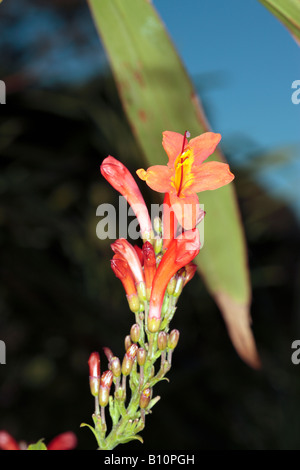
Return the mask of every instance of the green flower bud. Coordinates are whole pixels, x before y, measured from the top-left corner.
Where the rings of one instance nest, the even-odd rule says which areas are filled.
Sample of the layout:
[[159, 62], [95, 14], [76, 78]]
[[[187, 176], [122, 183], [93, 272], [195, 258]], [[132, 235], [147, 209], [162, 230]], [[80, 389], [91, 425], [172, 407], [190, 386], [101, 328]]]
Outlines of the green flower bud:
[[127, 335], [125, 338], [125, 351], [127, 351], [131, 345], [132, 344], [130, 335]]
[[155, 237], [154, 244], [154, 251], [157, 256], [160, 252], [161, 253], [163, 245], [163, 239], [159, 237]]
[[173, 275], [169, 282], [167, 286], [167, 292], [169, 295], [173, 295], [176, 285], [177, 279], [176, 280], [176, 275], [177, 274]]
[[137, 294], [134, 293], [130, 295], [126, 295], [128, 303], [130, 310], [134, 313], [138, 312], [140, 308], [140, 302], [139, 298]]
[[143, 366], [145, 363], [147, 355], [146, 350], [143, 348], [139, 348], [137, 352], [137, 361], [139, 365], [139, 366]]
[[159, 318], [153, 317], [149, 319], [148, 320], [148, 328], [149, 332], [154, 333], [156, 333], [159, 329], [161, 323], [161, 319]]
[[162, 223], [161, 218], [157, 216], [157, 217], [154, 218], [153, 225], [155, 231], [159, 236], [162, 232]]
[[165, 350], [167, 346], [168, 339], [167, 335], [164, 331], [160, 331], [157, 338], [157, 343], [159, 350]]
[[140, 335], [140, 326], [137, 324], [133, 324], [135, 325], [132, 325], [130, 333], [131, 340], [135, 343], [139, 341]]
[[110, 366], [111, 370], [114, 376], [115, 377], [119, 377], [121, 374], [121, 366], [120, 361], [118, 357], [114, 357], [111, 359]]
[[177, 280], [175, 288], [173, 294], [174, 297], [179, 297], [182, 292], [185, 283], [185, 279], [186, 273], [184, 268], [183, 268], [181, 269], [180, 269], [177, 275]]
[[110, 391], [108, 388], [100, 386], [99, 393], [99, 402], [100, 406], [104, 407], [108, 404]]
[[180, 334], [178, 330], [176, 329], [175, 329], [171, 331], [168, 338], [168, 347], [171, 349], [175, 349], [176, 345], [177, 346], [179, 338], [179, 334]]
[[123, 357], [122, 367], [121, 371], [124, 376], [128, 376], [131, 372], [134, 360], [130, 357], [128, 357], [125, 353], [124, 359]]

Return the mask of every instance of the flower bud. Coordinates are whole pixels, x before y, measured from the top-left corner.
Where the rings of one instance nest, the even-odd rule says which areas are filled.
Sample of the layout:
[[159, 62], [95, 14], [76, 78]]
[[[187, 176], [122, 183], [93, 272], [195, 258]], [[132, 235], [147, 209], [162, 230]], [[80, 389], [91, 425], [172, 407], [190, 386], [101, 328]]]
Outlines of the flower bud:
[[112, 371], [108, 371], [110, 370], [106, 371], [101, 375], [100, 382], [100, 386], [103, 387], [110, 389], [111, 386], [113, 381], [113, 375]]
[[167, 346], [168, 339], [167, 335], [164, 331], [160, 331], [157, 338], [157, 343], [159, 350], [165, 350]]
[[112, 371], [105, 371], [101, 376], [100, 382], [99, 395], [99, 402], [100, 406], [104, 407], [108, 404], [109, 398], [110, 389], [112, 384], [113, 379], [113, 375]]
[[122, 374], [126, 376], [130, 374], [137, 352], [138, 348], [137, 344], [133, 343], [135, 344], [131, 344], [127, 350], [124, 356], [122, 364]]
[[173, 294], [175, 290], [177, 280], [176, 279], [176, 275], [177, 274], [173, 275], [168, 283], [167, 288], [167, 292], [169, 295], [173, 295]]
[[149, 404], [151, 396], [151, 389], [149, 388], [147, 388], [143, 390], [140, 397], [139, 405], [141, 409], [145, 409]]
[[140, 302], [139, 298], [137, 294], [134, 293], [130, 295], [126, 295], [126, 296], [130, 310], [134, 313], [136, 313], [139, 311], [140, 307]]
[[159, 329], [161, 323], [161, 319], [160, 318], [152, 317], [153, 318], [148, 318], [148, 324], [147, 324], [149, 332], [154, 333], [156, 333]]
[[131, 340], [135, 343], [139, 341], [140, 335], [140, 326], [137, 324], [133, 324], [135, 325], [132, 325], [130, 333]]
[[124, 376], [128, 376], [131, 372], [134, 360], [133, 359], [129, 357], [125, 354], [123, 359], [121, 371]]
[[186, 272], [184, 268], [182, 268], [178, 271], [177, 275], [177, 279], [175, 288], [173, 294], [174, 297], [179, 297], [182, 292], [183, 288], [185, 284], [185, 280]]
[[89, 381], [91, 394], [94, 396], [97, 396], [99, 392], [100, 380], [100, 357], [98, 352], [93, 352], [90, 356], [88, 363], [89, 365]]
[[119, 377], [121, 374], [121, 366], [120, 361], [118, 357], [113, 357], [110, 362], [110, 367], [112, 372], [114, 376], [115, 377]]
[[171, 331], [168, 338], [168, 347], [171, 349], [175, 349], [176, 345], [177, 346], [179, 338], [179, 331], [176, 329], [175, 329]]
[[161, 217], [156, 216], [154, 219], [153, 223], [153, 227], [155, 231], [158, 235], [161, 235], [162, 231], [162, 222], [160, 218]]
[[107, 405], [109, 401], [110, 390], [108, 388], [100, 386], [99, 393], [98, 397], [100, 406], [104, 407], [107, 406]]
[[143, 302], [146, 300], [146, 287], [145, 282], [140, 282], [136, 284], [137, 293], [140, 301]]
[[156, 255], [160, 253], [161, 253], [163, 245], [163, 239], [159, 237], [155, 237], [154, 242], [154, 251]]
[[186, 274], [185, 278], [185, 282], [184, 285], [185, 285], [193, 278], [195, 274], [197, 269], [197, 265], [192, 262], [189, 262], [185, 267]]
[[127, 357], [133, 359], [135, 359], [137, 353], [138, 347], [136, 344], [131, 344], [131, 346], [127, 349], [126, 354]]
[[107, 358], [107, 359], [109, 363], [114, 356], [110, 348], [106, 347], [103, 347], [103, 350]]
[[137, 361], [139, 365], [139, 366], [143, 366], [145, 363], [147, 355], [146, 350], [143, 348], [139, 348], [137, 352]]
[[127, 351], [131, 345], [132, 344], [130, 335], [127, 335], [125, 338], [125, 351]]

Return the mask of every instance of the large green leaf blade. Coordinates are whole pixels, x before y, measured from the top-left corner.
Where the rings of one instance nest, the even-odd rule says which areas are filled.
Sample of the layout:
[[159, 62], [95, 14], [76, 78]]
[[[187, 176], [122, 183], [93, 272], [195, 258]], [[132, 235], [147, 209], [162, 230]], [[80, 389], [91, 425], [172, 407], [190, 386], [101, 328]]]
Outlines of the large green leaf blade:
[[[89, 0], [91, 11], [102, 42], [107, 52], [123, 106], [136, 139], [149, 165], [167, 163], [167, 158], [160, 143], [163, 130], [182, 132], [189, 129], [192, 138], [208, 130], [208, 125], [191, 82], [161, 21], [150, 2], [146, 0]], [[206, 214], [205, 223], [205, 244], [196, 261], [208, 289], [215, 298], [224, 317], [231, 338], [240, 356], [253, 367], [259, 367], [259, 361], [250, 325], [249, 308], [251, 296], [248, 275], [246, 247], [234, 190], [234, 186], [232, 184], [216, 191], [209, 191], [200, 194], [200, 202], [205, 205]], [[218, 150], [210, 159], [225, 159]]]
[[300, 0], [259, 0], [262, 5], [263, 5], [281, 21], [288, 29], [298, 44], [300, 45]]

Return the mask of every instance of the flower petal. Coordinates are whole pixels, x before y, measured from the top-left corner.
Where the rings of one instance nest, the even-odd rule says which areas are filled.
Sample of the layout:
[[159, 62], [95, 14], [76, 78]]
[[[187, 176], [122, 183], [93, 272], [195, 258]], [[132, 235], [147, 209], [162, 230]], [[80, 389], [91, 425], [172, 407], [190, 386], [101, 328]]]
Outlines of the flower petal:
[[194, 162], [193, 167], [198, 166], [215, 151], [216, 146], [217, 146], [221, 139], [221, 135], [217, 133], [210, 132], [206, 132], [190, 140], [188, 146], [193, 150], [194, 158]]
[[229, 165], [221, 162], [212, 161], [204, 163], [198, 168], [194, 172], [194, 181], [187, 190], [193, 192], [197, 193], [203, 191], [210, 190], [214, 190], [219, 188], [231, 182], [234, 178], [234, 176], [229, 169]]
[[159, 165], [155, 165], [150, 167], [146, 171], [142, 169], [137, 170], [136, 172], [140, 179], [146, 182], [149, 187], [154, 190], [163, 193], [171, 191], [171, 180], [172, 172], [167, 166]]
[[[182, 151], [184, 135], [181, 134], [176, 132], [168, 131], [164, 131], [163, 134], [163, 140], [162, 144], [168, 156], [169, 160], [168, 166], [170, 167], [174, 167], [174, 164], [176, 159]], [[185, 146], [189, 142], [185, 139]]]
[[177, 194], [174, 192], [170, 194], [170, 200], [172, 207], [174, 211], [179, 224], [186, 230], [190, 230], [195, 228], [200, 218], [201, 209], [199, 203], [198, 197], [195, 193], [190, 195], [186, 197], [177, 197]]

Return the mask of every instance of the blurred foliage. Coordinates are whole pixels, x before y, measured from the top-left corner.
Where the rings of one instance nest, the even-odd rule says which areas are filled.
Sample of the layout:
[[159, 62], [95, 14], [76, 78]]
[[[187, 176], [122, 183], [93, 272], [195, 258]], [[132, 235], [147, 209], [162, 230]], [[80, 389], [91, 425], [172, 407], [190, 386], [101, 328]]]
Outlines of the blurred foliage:
[[300, 5], [299, 0], [259, 0], [267, 9], [285, 25], [291, 34], [294, 38], [298, 45], [300, 45]]
[[[92, 435], [78, 425], [88, 420], [93, 410], [93, 400], [89, 393], [87, 359], [93, 350], [100, 351], [103, 371], [107, 364], [101, 348], [108, 345], [119, 357], [124, 353], [123, 341], [133, 321], [120, 283], [110, 271], [110, 243], [96, 238], [96, 207], [104, 201], [117, 204], [118, 196], [100, 176], [99, 165], [108, 152], [124, 161], [132, 171], [137, 167], [139, 152], [135, 145], [118, 101], [112, 78], [108, 77], [84, 87], [65, 90], [29, 90], [10, 96], [10, 102], [0, 120], [1, 168], [0, 188], [1, 254], [0, 277], [1, 306], [0, 325], [1, 338], [7, 344], [7, 364], [0, 367], [0, 427], [8, 430], [17, 438], [31, 442], [43, 437], [49, 439], [58, 433], [71, 430], [77, 434], [80, 448], [96, 448]], [[234, 167], [239, 198], [248, 241], [253, 294], [254, 331], [264, 366], [261, 372], [254, 372], [239, 359], [231, 344], [219, 312], [199, 278], [194, 278], [182, 294], [172, 326], [178, 328], [181, 334], [169, 383], [158, 384], [157, 392], [163, 397], [150, 417], [143, 433], [145, 449], [284, 449], [299, 448], [300, 407], [298, 398], [300, 382], [297, 366], [291, 364], [291, 342], [297, 338], [299, 310], [299, 228], [288, 207], [268, 194], [254, 182], [254, 173], [248, 168], [244, 170]], [[126, 448], [140, 448], [141, 444], [132, 442]]]

